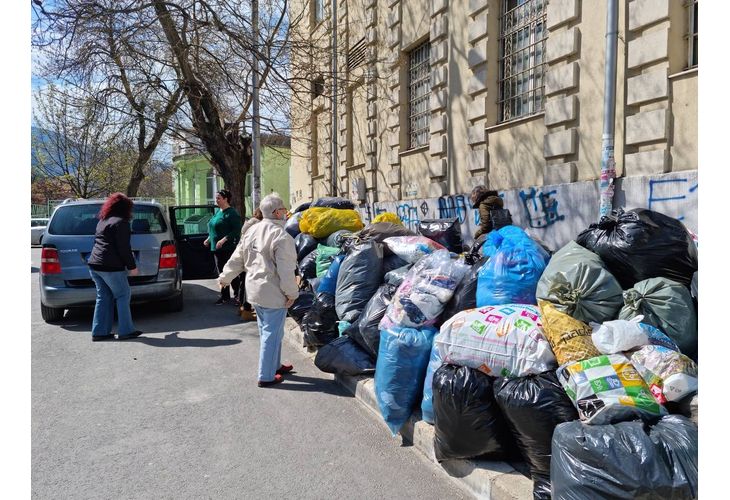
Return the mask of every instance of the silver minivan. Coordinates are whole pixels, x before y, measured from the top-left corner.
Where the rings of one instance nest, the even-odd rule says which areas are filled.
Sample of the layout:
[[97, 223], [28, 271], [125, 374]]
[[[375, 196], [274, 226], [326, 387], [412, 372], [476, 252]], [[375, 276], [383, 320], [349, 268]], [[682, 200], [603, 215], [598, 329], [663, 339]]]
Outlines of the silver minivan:
[[[194, 214], [198, 219], [201, 214], [209, 218], [215, 210], [215, 206], [173, 207], [169, 210], [172, 223], [169, 223], [162, 206], [156, 202], [134, 201], [131, 225], [131, 246], [139, 271], [138, 275], [129, 277], [132, 293], [132, 303], [161, 301], [167, 311], [180, 311], [183, 307], [182, 279], [184, 274], [186, 279], [212, 278], [216, 276], [212, 253], [203, 251], [202, 242], [207, 235], [199, 225], [187, 225], [183, 222], [177, 223], [175, 214]], [[51, 217], [42, 242], [40, 277], [40, 296], [42, 317], [47, 322], [61, 320], [67, 308], [93, 306], [96, 298], [96, 289], [89, 272], [87, 261], [93, 248], [95, 231], [98, 221], [97, 214], [105, 200], [81, 200], [66, 202], [56, 208]], [[178, 251], [178, 246], [182, 247], [184, 258]], [[195, 247], [196, 252], [190, 253], [190, 246]], [[183, 265], [187, 268], [183, 274]]]

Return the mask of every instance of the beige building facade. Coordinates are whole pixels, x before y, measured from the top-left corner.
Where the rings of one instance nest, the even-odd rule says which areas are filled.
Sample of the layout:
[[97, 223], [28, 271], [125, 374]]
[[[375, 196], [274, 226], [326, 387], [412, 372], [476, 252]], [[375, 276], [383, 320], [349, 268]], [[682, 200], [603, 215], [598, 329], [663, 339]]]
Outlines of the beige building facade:
[[[302, 15], [297, 34], [319, 48], [293, 67], [308, 69], [302, 77], [310, 83], [292, 101], [291, 201], [293, 205], [335, 193], [365, 204], [438, 198], [471, 191], [478, 184], [504, 192], [533, 186], [595, 184], [601, 172], [607, 0], [337, 0], [335, 21], [330, 0], [292, 1], [292, 12]], [[619, 15], [615, 119], [615, 160], [617, 177], [649, 177], [698, 169], [697, 126], [697, 0], [619, 0]], [[337, 94], [332, 93], [333, 24], [336, 28]]]

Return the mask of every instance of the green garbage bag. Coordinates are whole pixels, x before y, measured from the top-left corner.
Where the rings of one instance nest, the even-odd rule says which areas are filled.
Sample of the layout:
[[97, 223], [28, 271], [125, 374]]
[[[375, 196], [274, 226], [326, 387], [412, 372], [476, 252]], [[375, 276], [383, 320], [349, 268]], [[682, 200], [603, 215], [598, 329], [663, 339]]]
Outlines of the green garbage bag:
[[341, 252], [341, 249], [337, 247], [332, 247], [320, 244], [318, 243], [317, 248], [318, 253], [316, 259], [316, 277], [322, 277], [327, 272], [335, 256]]
[[577, 244], [575, 241], [571, 241], [552, 256], [537, 285], [536, 295], [538, 300], [545, 300], [554, 304], [556, 309], [572, 317], [585, 323], [595, 322], [599, 323], [615, 319], [623, 303], [622, 290], [617, 280], [606, 268], [599, 256]]
[[644, 315], [642, 322], [656, 327], [673, 340], [684, 354], [691, 358], [696, 359], [698, 329], [697, 316], [690, 292], [686, 286], [669, 279], [658, 277], [637, 282], [634, 287], [623, 292], [624, 305], [619, 314], [619, 319], [629, 320], [638, 315]]

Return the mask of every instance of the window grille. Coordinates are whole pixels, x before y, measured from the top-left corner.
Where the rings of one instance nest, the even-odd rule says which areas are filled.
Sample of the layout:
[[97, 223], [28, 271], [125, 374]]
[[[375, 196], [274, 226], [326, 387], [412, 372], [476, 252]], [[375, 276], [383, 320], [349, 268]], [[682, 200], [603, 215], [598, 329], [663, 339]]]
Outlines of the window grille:
[[688, 3], [688, 13], [689, 17], [688, 28], [688, 68], [695, 68], [698, 64], [698, 0], [690, 0]]
[[410, 137], [409, 148], [415, 148], [427, 144], [429, 135], [430, 117], [429, 101], [431, 86], [430, 51], [430, 43], [426, 42], [411, 51], [409, 55], [409, 128]]
[[212, 168], [207, 172], [206, 179], [206, 203], [210, 204], [214, 204], [215, 200], [214, 183], [214, 172]]
[[348, 70], [352, 70], [358, 67], [365, 61], [367, 54], [367, 43], [364, 37], [361, 39], [351, 47], [347, 54], [347, 66]]
[[544, 109], [544, 89], [545, 51], [547, 35], [546, 22], [546, 12], [547, 0], [503, 0], [500, 21], [500, 62], [499, 85], [500, 93], [499, 102], [501, 123], [540, 112]]

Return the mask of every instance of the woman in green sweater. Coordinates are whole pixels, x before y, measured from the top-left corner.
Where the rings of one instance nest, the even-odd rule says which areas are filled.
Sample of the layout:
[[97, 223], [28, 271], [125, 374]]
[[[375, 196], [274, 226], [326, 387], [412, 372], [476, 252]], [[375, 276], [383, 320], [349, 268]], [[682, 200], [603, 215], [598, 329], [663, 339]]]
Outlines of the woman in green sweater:
[[[242, 227], [240, 214], [230, 204], [232, 196], [230, 191], [224, 189], [216, 193], [215, 200], [216, 204], [220, 209], [211, 219], [208, 223], [209, 237], [202, 243], [214, 252], [214, 258], [219, 275], [236, 248]], [[237, 298], [241, 279], [236, 278], [231, 282], [231, 286], [221, 288], [221, 295], [215, 304], [220, 305], [229, 302], [231, 298], [231, 287], [233, 287], [233, 296]]]

